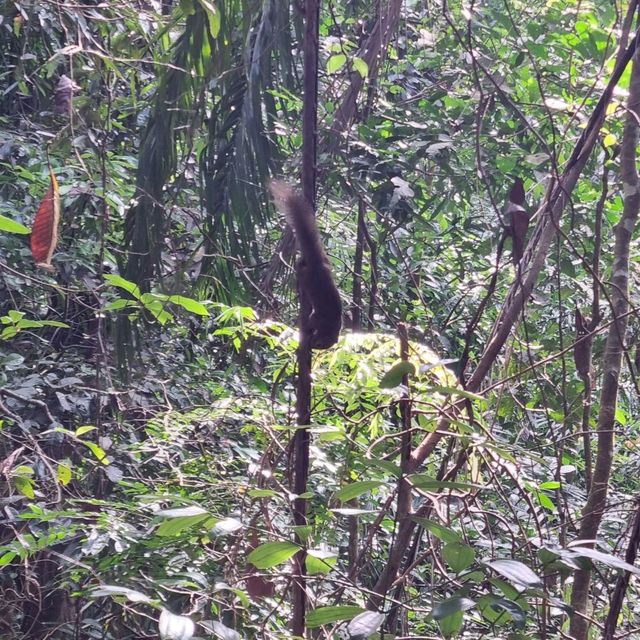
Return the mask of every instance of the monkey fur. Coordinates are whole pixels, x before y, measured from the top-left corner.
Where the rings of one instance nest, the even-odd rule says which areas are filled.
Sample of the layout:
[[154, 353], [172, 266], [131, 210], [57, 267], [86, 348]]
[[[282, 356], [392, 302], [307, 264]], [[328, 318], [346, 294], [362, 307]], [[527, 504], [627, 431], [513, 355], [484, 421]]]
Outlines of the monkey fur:
[[328, 259], [323, 246], [317, 227], [313, 208], [303, 196], [297, 193], [285, 182], [275, 180], [270, 183], [270, 190], [277, 207], [286, 217], [295, 234], [302, 256], [299, 266], [300, 289], [308, 295], [312, 309], [309, 319], [310, 346], [314, 349], [327, 349], [337, 342], [342, 323], [342, 304], [339, 292], [333, 280]]
[[516, 177], [509, 194], [507, 205], [505, 209], [505, 215], [507, 226], [507, 235], [510, 235], [512, 240], [512, 256], [514, 264], [516, 268], [522, 257], [524, 251], [529, 222], [529, 215], [524, 207], [525, 201], [525, 194], [523, 182], [519, 177]]

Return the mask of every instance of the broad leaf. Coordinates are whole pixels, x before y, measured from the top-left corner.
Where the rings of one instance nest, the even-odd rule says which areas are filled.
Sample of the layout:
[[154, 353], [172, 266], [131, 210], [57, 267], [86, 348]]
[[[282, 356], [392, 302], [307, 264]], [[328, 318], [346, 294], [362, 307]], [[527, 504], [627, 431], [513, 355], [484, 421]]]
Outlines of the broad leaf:
[[259, 569], [268, 569], [288, 561], [301, 547], [291, 542], [282, 541], [284, 542], [270, 542], [260, 545], [248, 555], [247, 560], [249, 562]]
[[539, 588], [543, 586], [541, 579], [528, 567], [522, 563], [514, 560], [501, 559], [485, 562], [484, 564], [509, 580], [527, 588]]
[[307, 620], [307, 624], [308, 628], [316, 628], [321, 626], [355, 618], [359, 614], [363, 612], [363, 608], [356, 606], [328, 606], [316, 608], [308, 613]]
[[342, 502], [346, 502], [383, 485], [384, 481], [359, 481], [350, 484], [337, 491], [334, 495], [336, 499]]

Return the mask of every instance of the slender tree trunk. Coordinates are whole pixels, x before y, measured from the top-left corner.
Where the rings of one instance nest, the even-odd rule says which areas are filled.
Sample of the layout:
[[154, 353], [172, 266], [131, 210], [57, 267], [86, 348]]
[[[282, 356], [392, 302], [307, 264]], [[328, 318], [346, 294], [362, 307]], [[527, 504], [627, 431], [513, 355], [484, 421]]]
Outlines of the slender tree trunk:
[[[311, 204], [315, 202], [317, 140], [318, 56], [319, 14], [319, 0], [307, 0], [305, 12], [304, 71], [303, 140], [303, 160], [302, 175], [303, 195]], [[311, 304], [306, 290], [299, 286], [300, 314], [300, 342], [297, 353], [298, 375], [296, 408], [299, 428], [296, 432], [293, 442], [294, 460], [294, 474], [293, 491], [298, 497], [306, 492], [309, 472], [309, 457], [310, 437], [308, 427], [311, 420], [311, 349], [307, 327], [311, 310]], [[291, 630], [294, 635], [303, 637], [305, 633], [307, 600], [306, 593], [306, 555], [305, 540], [300, 534], [296, 534], [297, 541], [302, 547], [295, 557], [292, 596], [292, 613]], [[294, 502], [294, 522], [297, 527], [304, 527], [307, 523], [307, 502], [305, 498], [297, 497]], [[298, 283], [303, 282], [298, 274]]]
[[359, 332], [362, 328], [362, 277], [363, 259], [365, 239], [365, 217], [366, 205], [363, 198], [359, 196], [358, 203], [358, 212], [357, 227], [356, 246], [354, 260], [354, 266], [352, 295], [351, 329]]
[[[613, 267], [610, 290], [613, 320], [607, 339], [603, 361], [603, 377], [597, 433], [598, 448], [591, 486], [583, 513], [579, 536], [585, 546], [593, 546], [606, 506], [608, 487], [613, 459], [615, 415], [620, 373], [624, 349], [624, 341], [627, 325], [629, 274], [629, 250], [640, 207], [639, 183], [636, 162], [640, 115], [640, 55], [637, 51], [633, 60], [629, 91], [628, 107], [621, 147], [620, 168], [624, 194], [624, 205], [622, 217], [616, 228]], [[570, 628], [571, 635], [578, 640], [586, 640], [588, 632], [588, 622], [586, 617], [591, 570], [581, 569], [575, 573], [571, 601], [572, 607], [580, 614], [573, 617]]]

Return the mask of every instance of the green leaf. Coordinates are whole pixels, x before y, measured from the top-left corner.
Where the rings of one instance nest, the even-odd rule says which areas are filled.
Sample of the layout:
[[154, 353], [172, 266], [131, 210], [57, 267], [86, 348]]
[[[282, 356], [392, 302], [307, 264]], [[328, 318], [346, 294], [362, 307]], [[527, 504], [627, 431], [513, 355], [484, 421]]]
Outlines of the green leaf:
[[484, 402], [486, 399], [479, 395], [465, 390], [461, 388], [443, 385], [430, 385], [428, 388], [430, 392], [463, 397], [476, 402]]
[[20, 494], [26, 497], [31, 499], [35, 498], [35, 493], [33, 487], [33, 482], [30, 477], [22, 476], [14, 476], [14, 483], [17, 490]]
[[475, 552], [473, 548], [466, 544], [461, 542], [453, 542], [445, 545], [442, 550], [443, 557], [448, 566], [455, 572], [459, 573], [472, 565], [475, 560]]
[[118, 287], [125, 290], [137, 299], [140, 299], [140, 291], [138, 285], [125, 279], [120, 276], [112, 274], [104, 275], [104, 279], [108, 282], [114, 286]]
[[72, 473], [71, 468], [67, 464], [63, 463], [59, 463], [57, 467], [57, 478], [60, 483], [65, 486], [71, 482], [72, 478]]
[[514, 622], [516, 627], [521, 628], [525, 625], [526, 619], [525, 613], [522, 607], [517, 603], [512, 600], [498, 597], [489, 605], [493, 610], [498, 611], [506, 612]]
[[361, 58], [357, 57], [353, 59], [353, 67], [365, 80], [368, 76], [369, 72], [369, 68], [367, 62]]
[[265, 489], [253, 489], [248, 491], [249, 497], [254, 498], [266, 498], [277, 497], [281, 494], [273, 490]]
[[214, 4], [208, 0], [200, 0], [200, 4], [202, 5], [205, 10], [207, 14], [211, 34], [214, 39], [218, 37], [220, 29], [221, 23], [221, 17], [220, 12]]
[[341, 53], [333, 55], [328, 59], [327, 64], [327, 73], [331, 74], [336, 72], [342, 68], [345, 64], [347, 59], [346, 55]]
[[546, 509], [550, 511], [555, 511], [556, 507], [552, 500], [545, 493], [541, 491], [534, 491], [534, 494], [538, 501], [541, 506]]
[[614, 133], [609, 133], [604, 137], [603, 142], [603, 146], [607, 148], [612, 146], [616, 144], [617, 142], [617, 137]]
[[140, 308], [138, 302], [121, 298], [119, 298], [105, 305], [105, 310], [110, 311], [115, 311], [130, 307]]
[[155, 294], [145, 293], [140, 298], [140, 300], [143, 304], [145, 309], [163, 326], [168, 322], [173, 319], [173, 315], [167, 311], [165, 302], [159, 299]]
[[0, 567], [5, 566], [9, 564], [13, 561], [13, 559], [17, 557], [18, 554], [14, 552], [10, 551], [9, 551], [0, 556]]
[[321, 626], [347, 620], [351, 620], [364, 611], [360, 606], [332, 606], [320, 607], [310, 611], [307, 617], [307, 628], [316, 628]]
[[109, 460], [107, 459], [106, 452], [97, 444], [93, 442], [87, 441], [82, 441], [92, 452], [98, 461], [105, 465], [109, 465]]
[[584, 557], [601, 562], [607, 566], [625, 571], [627, 571], [636, 575], [640, 575], [640, 568], [634, 566], [617, 557], [586, 547], [576, 546], [572, 546], [560, 553], [560, 557], [562, 557], [564, 553], [568, 551], [570, 556], [577, 557]]
[[202, 528], [205, 529], [215, 525], [216, 519], [206, 512], [196, 515], [184, 516], [171, 518], [161, 523], [155, 532], [157, 536], [166, 537], [175, 536], [186, 530], [206, 521], [207, 525]]
[[282, 541], [284, 542], [270, 542], [262, 544], [252, 551], [247, 557], [247, 561], [254, 565], [258, 569], [268, 569], [283, 563], [290, 559], [301, 547], [291, 542]]
[[471, 609], [476, 605], [475, 601], [465, 597], [455, 596], [436, 604], [432, 611], [432, 617], [436, 620], [442, 620], [456, 613], [466, 611]]
[[624, 426], [627, 424], [627, 415], [625, 411], [621, 406], [617, 406], [615, 410], [615, 420], [620, 424]]
[[460, 535], [443, 525], [426, 518], [416, 517], [412, 517], [412, 520], [441, 540], [446, 543], [458, 543], [461, 539]]
[[458, 635], [462, 628], [464, 618], [462, 610], [438, 620], [438, 626], [442, 635], [446, 638], [450, 638]]
[[35, 474], [33, 467], [26, 465], [19, 465], [12, 470], [13, 474], [18, 475], [30, 477]]
[[308, 575], [325, 575], [329, 573], [336, 564], [338, 557], [336, 553], [328, 551], [313, 549], [309, 549], [306, 554], [305, 563]]
[[0, 215], [0, 231], [5, 231], [11, 233], [17, 234], [21, 234], [25, 235], [31, 232], [29, 228], [3, 215]]
[[80, 437], [85, 434], [95, 430], [97, 429], [97, 427], [90, 425], [84, 425], [86, 426], [81, 426], [76, 429], [75, 431], [75, 435], [76, 437]]
[[401, 361], [392, 366], [392, 368], [385, 373], [380, 381], [380, 388], [385, 389], [389, 389], [394, 388], [401, 384], [402, 380], [405, 375], [415, 375], [416, 369], [413, 363], [405, 361]]
[[60, 328], [68, 328], [71, 326], [66, 323], [58, 321], [46, 320], [42, 320], [44, 321], [38, 321], [39, 326], [50, 326]]
[[182, 307], [186, 310], [197, 315], [204, 316], [209, 316], [209, 312], [205, 305], [191, 298], [177, 295], [173, 295], [168, 298], [169, 301]]
[[342, 502], [346, 502], [361, 495], [379, 487], [385, 483], [382, 481], [359, 481], [350, 484], [337, 491], [334, 495], [336, 499]]
[[484, 562], [484, 564], [512, 582], [528, 588], [540, 588], [543, 584], [539, 577], [528, 567], [522, 563], [514, 560], [502, 559]]
[[7, 340], [13, 337], [19, 333], [19, 332], [18, 328], [14, 326], [9, 326], [11, 327], [6, 327], [0, 334], [0, 339], [5, 340]]

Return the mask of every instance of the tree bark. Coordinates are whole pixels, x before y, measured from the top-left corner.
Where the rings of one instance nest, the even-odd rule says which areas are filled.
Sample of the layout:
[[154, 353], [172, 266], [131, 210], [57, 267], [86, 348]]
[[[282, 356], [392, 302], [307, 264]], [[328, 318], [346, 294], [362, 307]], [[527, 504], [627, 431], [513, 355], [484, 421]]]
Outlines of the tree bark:
[[[300, 342], [297, 353], [298, 373], [296, 407], [299, 426], [293, 439], [294, 467], [293, 492], [296, 496], [293, 516], [296, 527], [304, 527], [307, 523], [307, 500], [301, 497], [306, 491], [308, 482], [310, 437], [308, 427], [311, 420], [311, 347], [307, 327], [312, 308], [307, 291], [299, 285], [300, 317]], [[317, 141], [318, 58], [319, 14], [319, 0], [307, 0], [305, 12], [304, 70], [303, 139], [303, 155], [302, 178], [303, 194], [309, 203], [315, 204]], [[301, 548], [294, 558], [294, 570], [292, 590], [292, 614], [291, 629], [294, 636], [305, 637], [307, 599], [306, 594], [306, 545], [304, 537], [297, 533], [295, 537]], [[298, 284], [302, 282], [298, 273]]]

